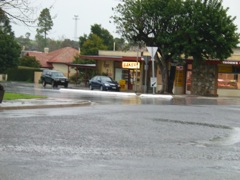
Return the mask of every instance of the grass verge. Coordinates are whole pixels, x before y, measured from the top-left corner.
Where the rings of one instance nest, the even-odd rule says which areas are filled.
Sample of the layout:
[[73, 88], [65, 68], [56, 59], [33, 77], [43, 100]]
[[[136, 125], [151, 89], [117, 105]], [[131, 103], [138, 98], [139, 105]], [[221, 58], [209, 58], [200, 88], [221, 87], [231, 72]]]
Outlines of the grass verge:
[[5, 92], [4, 95], [3, 100], [10, 100], [25, 99], [29, 99], [44, 98], [48, 98], [45, 96], [38, 96], [26, 94], [22, 94], [14, 93]]

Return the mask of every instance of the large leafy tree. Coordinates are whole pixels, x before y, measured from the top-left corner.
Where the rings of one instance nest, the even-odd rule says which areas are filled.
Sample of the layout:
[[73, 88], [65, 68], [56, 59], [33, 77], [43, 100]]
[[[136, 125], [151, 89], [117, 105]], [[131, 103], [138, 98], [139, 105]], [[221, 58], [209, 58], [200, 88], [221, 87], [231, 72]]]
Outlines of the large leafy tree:
[[224, 9], [221, 4], [222, 1], [216, 0], [164, 0], [138, 0], [134, 1], [130, 0], [123, 0], [115, 9], [116, 15], [113, 16], [119, 32], [126, 38], [135, 41], [144, 41], [147, 46], [157, 46], [159, 56], [157, 56], [158, 63], [162, 73], [163, 84], [161, 93], [172, 93], [172, 85], [170, 85], [168, 69], [170, 63], [174, 60], [181, 60], [180, 55], [184, 54], [187, 56], [195, 56], [194, 61], [197, 61], [209, 58], [214, 58], [222, 60], [230, 56], [232, 51], [231, 49], [236, 46], [239, 37], [236, 31], [236, 27], [233, 22], [235, 19], [227, 15], [227, 9]]
[[50, 10], [47, 8], [46, 8], [42, 10], [38, 19], [38, 25], [36, 39], [38, 40], [40, 48], [43, 49], [45, 47], [47, 47], [47, 38], [48, 32], [52, 29], [53, 23], [52, 18], [50, 14]]
[[147, 46], [157, 46], [159, 55], [158, 58], [158, 63], [162, 73], [162, 77], [163, 84], [162, 89], [162, 93], [168, 92], [172, 91], [168, 87], [169, 83], [169, 79], [168, 66], [170, 62], [181, 54], [179, 49], [177, 48], [179, 41], [176, 41], [177, 36], [181, 26], [180, 22], [177, 21], [182, 7], [182, 3], [181, 0], [171, 0], [167, 1], [163, 0], [138, 0], [134, 1], [130, 0], [123, 0], [115, 9], [114, 21], [117, 25], [118, 32], [125, 38], [129, 41], [133, 41], [138, 42], [144, 41]]
[[15, 40], [14, 33], [12, 32], [10, 23], [8, 17], [6, 16], [4, 11], [3, 11], [0, 6], [0, 73], [4, 73], [8, 68], [16, 67], [18, 64], [18, 59], [21, 52], [21, 48], [20, 47]]

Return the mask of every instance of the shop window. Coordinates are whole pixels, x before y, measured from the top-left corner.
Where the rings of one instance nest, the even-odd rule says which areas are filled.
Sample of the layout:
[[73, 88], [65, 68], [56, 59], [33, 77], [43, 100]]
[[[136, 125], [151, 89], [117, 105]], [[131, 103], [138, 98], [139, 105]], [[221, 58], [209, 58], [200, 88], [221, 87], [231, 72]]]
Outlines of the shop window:
[[240, 76], [239, 74], [227, 73], [219, 73], [218, 76], [218, 88], [227, 89], [240, 89]]

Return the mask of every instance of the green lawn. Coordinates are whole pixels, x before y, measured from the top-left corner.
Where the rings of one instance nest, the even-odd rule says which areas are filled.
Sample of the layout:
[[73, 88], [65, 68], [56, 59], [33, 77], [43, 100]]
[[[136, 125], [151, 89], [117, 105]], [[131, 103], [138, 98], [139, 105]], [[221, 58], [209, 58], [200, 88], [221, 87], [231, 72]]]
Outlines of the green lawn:
[[9, 100], [24, 99], [28, 99], [43, 98], [48, 98], [45, 96], [37, 96], [26, 94], [22, 94], [12, 93], [6, 92], [5, 91], [3, 100]]

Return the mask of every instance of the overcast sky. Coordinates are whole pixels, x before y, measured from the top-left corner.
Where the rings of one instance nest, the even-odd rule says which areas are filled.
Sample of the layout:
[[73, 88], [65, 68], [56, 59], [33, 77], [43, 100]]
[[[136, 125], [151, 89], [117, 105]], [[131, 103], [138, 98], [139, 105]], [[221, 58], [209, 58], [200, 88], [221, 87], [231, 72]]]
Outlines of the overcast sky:
[[[54, 5], [50, 12], [52, 17], [56, 17], [53, 20], [54, 25], [52, 29], [49, 33], [48, 37], [56, 40], [69, 39], [74, 39], [76, 34], [75, 27], [76, 27], [74, 17], [76, 15], [78, 16], [77, 25], [77, 37], [81, 36], [84, 34], [89, 34], [90, 32], [91, 25], [96, 24], [101, 24], [102, 27], [106, 29], [115, 37], [119, 37], [119, 35], [115, 33], [116, 29], [114, 24], [109, 22], [112, 20], [110, 18], [113, 14], [112, 7], [116, 7], [120, 0], [46, 0], [36, 0], [39, 4], [39, 12], [44, 8], [49, 8], [52, 4]], [[240, 0], [223, 0], [223, 7], [229, 7], [229, 15], [238, 17], [235, 22], [238, 26], [238, 32], [240, 32]], [[30, 39], [34, 39], [36, 33], [36, 29], [27, 27], [19, 24], [20, 25], [12, 25], [12, 27], [16, 37], [23, 36], [28, 32], [32, 33]], [[37, 17], [40, 15], [38, 13]]]

